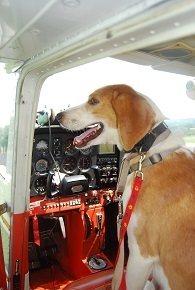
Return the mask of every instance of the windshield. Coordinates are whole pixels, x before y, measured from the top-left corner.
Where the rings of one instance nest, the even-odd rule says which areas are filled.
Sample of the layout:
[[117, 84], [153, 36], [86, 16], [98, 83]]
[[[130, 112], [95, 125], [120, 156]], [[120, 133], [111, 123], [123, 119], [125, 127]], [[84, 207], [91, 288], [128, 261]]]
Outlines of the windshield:
[[95, 61], [54, 75], [48, 78], [43, 85], [40, 97], [39, 106], [39, 110], [42, 110], [45, 106], [48, 108], [52, 108], [56, 113], [69, 107], [75, 106], [86, 101], [88, 97], [88, 95], [98, 88], [106, 85], [123, 83], [131, 86], [136, 90], [152, 99], [168, 119], [175, 120], [169, 124], [175, 129], [178, 128], [183, 131], [185, 141], [189, 144], [195, 144], [195, 121], [194, 117], [195, 107], [195, 101], [187, 97], [186, 92], [186, 84], [190, 79], [190, 77], [176, 74], [159, 71], [153, 69], [149, 66], [143, 66], [111, 58], [106, 58], [101, 60]]

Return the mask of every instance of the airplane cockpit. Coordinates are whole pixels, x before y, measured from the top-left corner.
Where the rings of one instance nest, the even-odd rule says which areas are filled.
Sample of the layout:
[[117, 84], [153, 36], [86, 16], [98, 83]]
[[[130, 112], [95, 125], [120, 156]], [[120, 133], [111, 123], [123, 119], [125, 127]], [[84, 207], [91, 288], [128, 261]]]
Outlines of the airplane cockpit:
[[[121, 165], [125, 152], [119, 150], [117, 146], [110, 143], [90, 146], [85, 149], [75, 147], [75, 137], [85, 132], [81, 130], [74, 131], [63, 128], [56, 119], [54, 110], [46, 108], [48, 104], [52, 107], [64, 106], [63, 96], [57, 97], [53, 100], [51, 99], [52, 93], [51, 82], [54, 91], [56, 86], [60, 89], [62, 85], [51, 78], [46, 82], [40, 95], [40, 109], [36, 115], [33, 143], [30, 188], [30, 206], [28, 252], [29, 279], [32, 289], [39, 289], [38, 285], [45, 287], [52, 287], [51, 282], [58, 288], [62, 274], [64, 287], [85, 287], [89, 289], [96, 286], [89, 277], [92, 273], [95, 280], [97, 276], [105, 285], [109, 285], [116, 259], [118, 246], [117, 225], [121, 197], [116, 191]], [[193, 127], [194, 118], [177, 119], [177, 114], [175, 119], [166, 120], [167, 124], [174, 130]], [[88, 67], [84, 65], [73, 72], [76, 79], [80, 76], [79, 91], [83, 81], [81, 75], [85, 74], [85, 80], [89, 77], [85, 71]], [[156, 87], [160, 87], [162, 76], [168, 87], [171, 74], [160, 73], [156, 80]], [[172, 83], [178, 83], [185, 88], [185, 84], [190, 78], [173, 76]], [[105, 58], [102, 62], [112, 63], [111, 67], [116, 64], [124, 68], [128, 63]], [[177, 90], [173, 84], [171, 93], [178, 96], [181, 89], [178, 84]], [[166, 103], [164, 108], [169, 116], [175, 114], [174, 107], [166, 109]], [[136, 80], [140, 79], [140, 67], [133, 64], [131, 69], [138, 70]], [[71, 81], [65, 72], [59, 77], [63, 79], [64, 75], [71, 89]], [[107, 68], [102, 75], [101, 82], [106, 82]], [[82, 103], [84, 99], [78, 101], [78, 90], [75, 94], [75, 103]], [[69, 101], [74, 103], [74, 96], [70, 96], [71, 100], [67, 100], [65, 105], [69, 108]], [[186, 141], [189, 147], [193, 146], [186, 132]], [[142, 81], [143, 90], [147, 89], [147, 82]], [[53, 272], [53, 280], [45, 273]], [[183, 104], [182, 109], [183, 114], [188, 113]], [[146, 68], [147, 74], [156, 75]], [[161, 92], [162, 97], [166, 90], [166, 85]], [[94, 65], [94, 71], [99, 64], [97, 61]], [[145, 68], [142, 66], [142, 74], [145, 75]], [[125, 250], [128, 257], [128, 248], [126, 244]], [[70, 90], [67, 83], [67, 90]]]
[[[32, 169], [30, 187], [30, 207], [29, 230], [28, 253], [29, 259], [30, 281], [32, 289], [36, 289], [37, 284], [49, 283], [50, 279], [40, 273], [49, 270], [55, 271], [54, 278], [57, 273], [63, 272], [64, 278], [67, 274], [67, 283], [68, 285], [70, 275], [74, 279], [78, 279], [84, 276], [99, 272], [106, 269], [112, 269], [114, 261], [116, 256], [118, 243], [116, 222], [118, 211], [118, 197], [115, 192], [117, 182], [119, 173], [119, 167], [124, 153], [120, 152], [116, 145], [111, 144], [107, 144], [92, 146], [86, 149], [77, 149], [74, 145], [73, 141], [78, 132], [72, 132], [60, 127], [59, 123], [54, 119], [52, 121], [51, 111], [42, 111], [37, 113], [35, 133], [34, 134], [32, 160]], [[55, 287], [59, 285], [57, 280]]]
[[[195, 106], [195, 43], [194, 24], [195, 2], [191, 0], [134, 0], [130, 1], [122, 0], [41, 0], [27, 1], [1, 0], [0, 5], [0, 81], [1, 102], [0, 111], [0, 290], [46, 290], [51, 289], [80, 290], [118, 290], [111, 285], [119, 253], [119, 234], [123, 216], [123, 194], [117, 190], [125, 157], [130, 151], [117, 145], [123, 141], [118, 129], [119, 117], [114, 117], [115, 122], [104, 135], [106, 142], [98, 142], [94, 145], [79, 147], [77, 143], [90, 126], [101, 127], [101, 119], [103, 112], [107, 112], [108, 102], [100, 108], [101, 118], [83, 127], [66, 128], [60, 121], [59, 114], [88, 102], [88, 96], [98, 89], [110, 85], [118, 84], [131, 86], [140, 96], [150, 97], [149, 107], [153, 109], [155, 103], [165, 118], [161, 120], [158, 114], [151, 114], [151, 119], [158, 115], [159, 120], [153, 122], [155, 126], [162, 122], [163, 130], [179, 133], [190, 155], [195, 152]], [[128, 236], [125, 231], [124, 240], [123, 275], [125, 273], [130, 250], [128, 243]], [[157, 284], [152, 287], [153, 275], [148, 274], [144, 290], [163, 290]], [[135, 171], [141, 173], [143, 152], [140, 147], [137, 153], [141, 156]], [[138, 104], [135, 108], [135, 124], [143, 114], [137, 115]], [[111, 110], [116, 112], [122, 102], [118, 102]], [[115, 137], [116, 133], [119, 142], [112, 142]], [[124, 125], [128, 117], [122, 117]], [[129, 166], [126, 176], [132, 172]], [[145, 240], [140, 238], [141, 243], [145, 246]], [[135, 137], [137, 131], [133, 132], [128, 131]], [[178, 288], [163, 288], [180, 290]], [[156, 229], [161, 230], [160, 224]], [[85, 119], [90, 115], [86, 114]]]

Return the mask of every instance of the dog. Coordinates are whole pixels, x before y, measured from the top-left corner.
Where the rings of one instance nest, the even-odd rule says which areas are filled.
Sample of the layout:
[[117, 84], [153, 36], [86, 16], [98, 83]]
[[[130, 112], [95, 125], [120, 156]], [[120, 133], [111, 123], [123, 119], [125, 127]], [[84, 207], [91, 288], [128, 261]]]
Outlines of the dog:
[[[126, 85], [119, 84], [106, 86], [97, 90], [90, 95], [86, 103], [59, 113], [56, 117], [61, 126], [71, 130], [78, 130], [86, 128], [85, 132], [75, 138], [74, 143], [77, 148], [83, 148], [104, 143], [112, 143], [117, 145], [120, 150], [125, 150], [125, 155], [132, 154], [129, 163], [131, 168], [136, 167], [140, 159], [140, 152], [144, 153], [145, 160], [149, 163], [142, 167], [143, 180], [141, 189], [127, 229], [129, 253], [126, 270], [126, 286], [128, 290], [139, 290], [143, 289], [151, 272], [161, 290], [195, 290], [195, 154], [186, 148], [182, 139], [176, 132], [172, 132], [163, 121], [167, 119], [152, 100]], [[127, 177], [124, 191], [122, 196], [124, 211], [130, 197], [135, 168]], [[112, 289], [116, 290], [120, 288], [119, 274], [115, 273], [112, 283]], [[158, 161], [150, 162], [152, 158], [157, 156]]]

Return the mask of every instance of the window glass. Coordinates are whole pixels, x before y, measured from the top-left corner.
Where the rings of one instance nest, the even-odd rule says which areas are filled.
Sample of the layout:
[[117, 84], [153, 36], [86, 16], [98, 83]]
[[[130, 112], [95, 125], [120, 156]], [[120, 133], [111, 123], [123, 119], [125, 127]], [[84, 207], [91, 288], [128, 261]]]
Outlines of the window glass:
[[170, 121], [169, 123], [173, 130], [180, 128], [184, 133], [184, 138], [188, 144], [195, 144], [195, 101], [187, 97], [186, 92], [186, 84], [191, 78], [187, 76], [154, 70], [149, 66], [143, 66], [111, 58], [107, 58], [96, 61], [56, 74], [48, 78], [43, 85], [40, 98], [39, 107], [40, 111], [43, 107], [53, 108], [56, 113], [61, 110], [66, 109], [70, 106], [74, 106], [86, 101], [89, 94], [98, 88], [107, 85], [121, 83], [132, 86], [136, 90], [150, 97], [157, 105], [166, 117], [174, 121], [175, 122]]
[[1, 96], [0, 117], [0, 204], [7, 203], [8, 211], [0, 216], [0, 223], [1, 233], [3, 245], [4, 257], [6, 268], [8, 267], [9, 255], [9, 248], [10, 226], [10, 219], [11, 197], [11, 187], [12, 175], [13, 153], [14, 125], [15, 111], [15, 106], [16, 86], [18, 78], [18, 75], [12, 74], [7, 74], [4, 68], [4, 64], [0, 64], [0, 71], [1, 81], [0, 92]]

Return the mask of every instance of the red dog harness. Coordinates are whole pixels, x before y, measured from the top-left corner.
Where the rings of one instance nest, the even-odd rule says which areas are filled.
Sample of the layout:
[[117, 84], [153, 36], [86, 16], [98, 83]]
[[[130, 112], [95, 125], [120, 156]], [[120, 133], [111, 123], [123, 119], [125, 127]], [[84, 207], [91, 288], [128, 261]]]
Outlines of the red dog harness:
[[[140, 159], [138, 164], [138, 169], [135, 173], [135, 176], [131, 194], [124, 214], [123, 217], [121, 217], [122, 220], [120, 228], [119, 237], [119, 243], [118, 252], [116, 260], [116, 265], [118, 262], [118, 261], [120, 253], [121, 245], [124, 239], [125, 234], [127, 230], [127, 227], [129, 223], [133, 210], [137, 200], [139, 191], [140, 191], [143, 179], [143, 172], [141, 171], [142, 165], [143, 160], [145, 159], [145, 155], [144, 153], [140, 153]], [[126, 290], [126, 285], [124, 269], [123, 272], [122, 279], [120, 285], [120, 290]]]

